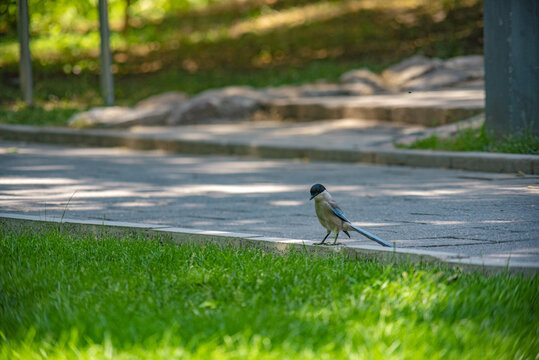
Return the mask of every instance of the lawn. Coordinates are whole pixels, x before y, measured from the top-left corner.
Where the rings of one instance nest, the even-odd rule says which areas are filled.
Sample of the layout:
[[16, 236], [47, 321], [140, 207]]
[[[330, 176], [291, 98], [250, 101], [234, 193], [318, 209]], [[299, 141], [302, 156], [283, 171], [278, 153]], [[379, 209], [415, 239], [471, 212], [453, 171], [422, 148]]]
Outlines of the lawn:
[[455, 151], [475, 151], [526, 154], [531, 154], [535, 155], [539, 154], [539, 136], [534, 134], [529, 131], [514, 135], [506, 136], [501, 139], [494, 137], [486, 131], [484, 125], [476, 129], [462, 129], [452, 136], [448, 137], [442, 137], [434, 135], [414, 141], [412, 144], [408, 145], [396, 143], [395, 146], [399, 148], [432, 150]]
[[[320, 79], [335, 80], [348, 70], [366, 67], [378, 72], [390, 65], [414, 54], [445, 58], [462, 55], [483, 53], [482, 0], [439, 1], [417, 0], [392, 0], [376, 1], [354, 0], [196, 0], [183, 1], [163, 0], [131, 0], [129, 27], [124, 32], [124, 0], [110, 0], [111, 40], [114, 62], [116, 100], [118, 105], [131, 105], [150, 95], [177, 89], [192, 94], [211, 88], [232, 85], [248, 85], [259, 87], [310, 82]], [[78, 110], [102, 104], [99, 92], [99, 42], [95, 1], [83, 0], [76, 2], [64, 1], [48, 2], [30, 0], [31, 51], [33, 58], [36, 108], [27, 114], [21, 101], [18, 76], [18, 52], [14, 0], [7, 5], [7, 17], [4, 6], [0, 6], [0, 24], [0, 122], [46, 125], [65, 125], [69, 115]]]
[[0, 230], [0, 359], [133, 358], [191, 359], [535, 359], [538, 349], [539, 277], [526, 278], [504, 275], [490, 277], [423, 265], [384, 266], [376, 262], [348, 260], [339, 255], [318, 257], [300, 251], [281, 256], [266, 254], [258, 250], [163, 244], [155, 240], [73, 237], [57, 232], [16, 234]]

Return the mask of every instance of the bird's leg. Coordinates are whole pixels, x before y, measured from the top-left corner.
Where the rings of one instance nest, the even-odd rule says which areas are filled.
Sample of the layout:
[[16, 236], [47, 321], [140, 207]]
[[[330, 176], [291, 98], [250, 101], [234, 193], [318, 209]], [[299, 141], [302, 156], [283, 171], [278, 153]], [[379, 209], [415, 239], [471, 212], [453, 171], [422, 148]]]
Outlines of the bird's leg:
[[339, 230], [337, 229], [336, 228], [335, 235], [333, 245], [337, 245], [337, 239], [339, 234]]
[[329, 230], [328, 232], [324, 238], [320, 243], [316, 243], [316, 245], [323, 245], [325, 241], [331, 232]]

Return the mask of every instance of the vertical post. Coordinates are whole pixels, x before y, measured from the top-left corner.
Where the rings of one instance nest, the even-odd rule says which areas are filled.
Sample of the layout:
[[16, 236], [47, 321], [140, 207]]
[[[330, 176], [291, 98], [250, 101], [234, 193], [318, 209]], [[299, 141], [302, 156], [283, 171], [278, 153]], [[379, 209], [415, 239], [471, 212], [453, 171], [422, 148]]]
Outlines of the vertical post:
[[100, 52], [100, 60], [101, 70], [100, 68], [101, 91], [106, 105], [114, 105], [114, 87], [111, 66], [112, 65], [109, 38], [108, 7], [107, 0], [99, 0], [98, 4], [99, 14], [100, 37], [101, 41]]
[[19, 66], [20, 76], [20, 81], [23, 98], [27, 105], [33, 105], [32, 70], [30, 49], [29, 46], [29, 23], [28, 0], [17, 0], [18, 18], [18, 33], [20, 52]]
[[518, 133], [526, 130], [539, 135], [539, 25], [539, 2], [535, 0], [484, 0], [485, 76], [486, 104], [485, 114], [486, 118], [485, 124], [487, 129], [499, 137]]

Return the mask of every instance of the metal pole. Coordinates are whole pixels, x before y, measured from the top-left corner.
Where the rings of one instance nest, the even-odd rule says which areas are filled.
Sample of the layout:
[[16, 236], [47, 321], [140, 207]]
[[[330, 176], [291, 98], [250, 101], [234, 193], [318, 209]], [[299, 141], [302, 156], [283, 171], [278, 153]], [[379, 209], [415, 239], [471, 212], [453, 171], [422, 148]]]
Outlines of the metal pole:
[[500, 138], [509, 135], [529, 131], [539, 135], [539, 2], [535, 0], [484, 0], [484, 14], [485, 88], [486, 92], [485, 111], [485, 128]]
[[99, 12], [100, 34], [101, 41], [100, 54], [101, 74], [100, 72], [101, 86], [101, 91], [106, 105], [114, 105], [114, 87], [111, 66], [112, 63], [109, 39], [108, 10], [107, 0], [99, 0], [98, 4]]
[[18, 33], [20, 49], [19, 70], [20, 68], [20, 81], [23, 98], [27, 105], [29, 106], [33, 105], [32, 72], [31, 55], [29, 45], [29, 23], [28, 0], [17, 0], [18, 16]]

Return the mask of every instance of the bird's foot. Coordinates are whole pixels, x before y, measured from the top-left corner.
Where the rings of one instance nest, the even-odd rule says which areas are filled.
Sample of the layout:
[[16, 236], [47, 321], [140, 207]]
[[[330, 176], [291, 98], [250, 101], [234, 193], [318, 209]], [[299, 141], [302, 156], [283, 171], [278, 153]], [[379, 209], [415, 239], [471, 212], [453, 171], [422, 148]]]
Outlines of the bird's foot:
[[331, 246], [335, 246], [344, 245], [342, 243], [339, 242], [331, 244]]
[[318, 246], [321, 245], [327, 246], [330, 245], [324, 242], [319, 242], [321, 243], [315, 243], [314, 245]]

